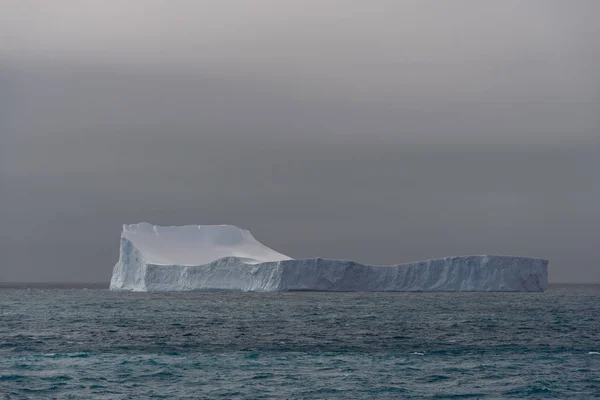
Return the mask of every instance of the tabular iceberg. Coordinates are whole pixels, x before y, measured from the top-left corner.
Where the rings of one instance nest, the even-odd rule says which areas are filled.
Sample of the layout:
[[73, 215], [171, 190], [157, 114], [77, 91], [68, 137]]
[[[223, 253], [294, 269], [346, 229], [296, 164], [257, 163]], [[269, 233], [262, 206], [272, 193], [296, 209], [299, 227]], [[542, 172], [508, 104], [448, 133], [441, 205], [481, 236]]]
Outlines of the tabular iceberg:
[[122, 227], [119, 261], [114, 268], [110, 286], [110, 290], [156, 291], [188, 291], [227, 290], [268, 292], [275, 291], [544, 291], [547, 286], [547, 260], [512, 256], [470, 256], [450, 257], [390, 266], [366, 265], [351, 261], [318, 258], [294, 260], [267, 247], [256, 240], [249, 231], [228, 225], [192, 225], [177, 227], [162, 227], [139, 223]]

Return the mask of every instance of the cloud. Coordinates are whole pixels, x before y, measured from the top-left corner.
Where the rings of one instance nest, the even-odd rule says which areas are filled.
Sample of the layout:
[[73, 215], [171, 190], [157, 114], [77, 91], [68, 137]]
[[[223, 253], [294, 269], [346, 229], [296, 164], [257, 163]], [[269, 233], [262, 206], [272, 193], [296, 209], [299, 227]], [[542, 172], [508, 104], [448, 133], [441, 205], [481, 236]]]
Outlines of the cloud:
[[4, 260], [0, 280], [108, 280], [116, 255], [120, 224], [146, 220], [157, 224], [232, 223], [252, 230], [260, 241], [291, 255], [354, 258], [363, 262], [389, 263], [466, 253], [512, 253], [550, 258], [553, 281], [600, 281], [595, 265], [595, 231], [600, 219], [597, 209], [600, 191], [595, 173], [599, 168], [599, 45], [593, 36], [599, 3], [583, 1], [567, 5], [559, 1], [458, 1], [446, 4], [435, 1], [315, 1], [291, 3], [276, 1], [197, 2], [187, 1], [58, 1], [51, 4], [22, 0], [4, 5], [0, 18], [0, 168], [0, 244]]

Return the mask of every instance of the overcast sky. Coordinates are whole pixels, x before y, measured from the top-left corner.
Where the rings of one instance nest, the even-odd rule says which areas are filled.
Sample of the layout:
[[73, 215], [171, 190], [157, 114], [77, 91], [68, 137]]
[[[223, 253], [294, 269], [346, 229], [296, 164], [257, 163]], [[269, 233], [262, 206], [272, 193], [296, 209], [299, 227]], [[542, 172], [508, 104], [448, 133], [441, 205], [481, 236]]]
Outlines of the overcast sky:
[[117, 257], [121, 224], [143, 221], [161, 225], [229, 223], [251, 230], [257, 239], [290, 257], [334, 257], [384, 265], [461, 254], [509, 254], [549, 258], [551, 282], [600, 282], [597, 249], [600, 243], [600, 49], [597, 0], [454, 0], [293, 1], [269, 0], [225, 1], [7, 0], [0, 5], [0, 282], [108, 282]]

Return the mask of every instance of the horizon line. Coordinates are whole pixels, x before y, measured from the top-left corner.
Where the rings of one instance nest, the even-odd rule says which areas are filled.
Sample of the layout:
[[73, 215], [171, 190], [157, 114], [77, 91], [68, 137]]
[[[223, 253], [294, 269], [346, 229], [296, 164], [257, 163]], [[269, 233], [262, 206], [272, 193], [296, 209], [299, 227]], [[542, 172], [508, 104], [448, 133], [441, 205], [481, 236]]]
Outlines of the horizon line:
[[[110, 284], [110, 279], [109, 281], [97, 282], [27, 282], [23, 281], [1, 282], [0, 280], [0, 288], [5, 288], [18, 287], [22, 288], [26, 285], [30, 285], [38, 287], [45, 286], [49, 287], [56, 286], [70, 287], [68, 286], [83, 286], [87, 285], [92, 286], [105, 286], [108, 288]], [[570, 285], [591, 286], [595, 286], [600, 285], [600, 282], [549, 282], [548, 284], [549, 286], [556, 285]]]

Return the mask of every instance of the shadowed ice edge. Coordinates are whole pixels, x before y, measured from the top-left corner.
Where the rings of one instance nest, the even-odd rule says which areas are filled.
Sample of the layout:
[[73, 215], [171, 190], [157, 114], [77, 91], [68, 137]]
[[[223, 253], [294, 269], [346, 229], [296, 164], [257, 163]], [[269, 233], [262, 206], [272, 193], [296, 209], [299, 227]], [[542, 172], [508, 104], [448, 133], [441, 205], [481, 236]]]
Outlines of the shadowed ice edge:
[[231, 225], [192, 225], [164, 227], [144, 223], [124, 225], [121, 238], [119, 259], [113, 270], [110, 286], [110, 290], [153, 291], [249, 291], [266, 292], [289, 291], [453, 291], [543, 291], [547, 288], [548, 260], [525, 257], [484, 255], [449, 257], [389, 266], [367, 265], [352, 261], [317, 258], [295, 260], [271, 249], [257, 241], [250, 232]]

